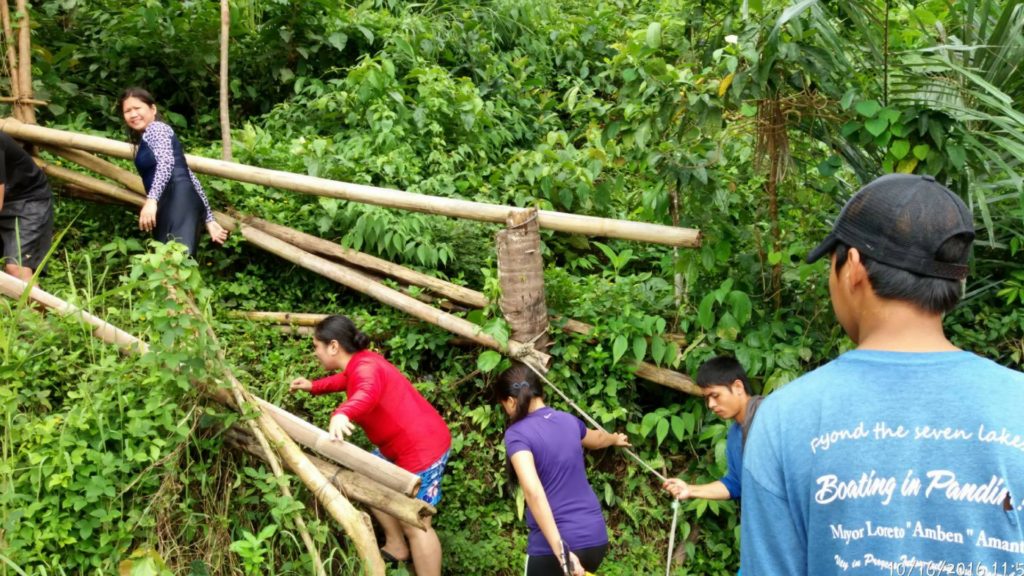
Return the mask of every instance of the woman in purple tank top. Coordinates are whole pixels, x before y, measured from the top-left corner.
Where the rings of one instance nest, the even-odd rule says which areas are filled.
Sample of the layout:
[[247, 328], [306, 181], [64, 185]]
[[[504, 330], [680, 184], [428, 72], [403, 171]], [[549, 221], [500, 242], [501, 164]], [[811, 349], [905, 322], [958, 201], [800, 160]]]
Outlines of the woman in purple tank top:
[[589, 429], [574, 415], [552, 409], [544, 404], [542, 386], [535, 373], [527, 366], [516, 362], [493, 383], [493, 392], [511, 420], [504, 439], [510, 467], [510, 480], [521, 485], [527, 506], [526, 522], [529, 528], [526, 569], [526, 576], [579, 576], [596, 571], [607, 551], [608, 541], [607, 530], [599, 502], [586, 477], [583, 448], [594, 450], [614, 446], [630, 446], [626, 435]]

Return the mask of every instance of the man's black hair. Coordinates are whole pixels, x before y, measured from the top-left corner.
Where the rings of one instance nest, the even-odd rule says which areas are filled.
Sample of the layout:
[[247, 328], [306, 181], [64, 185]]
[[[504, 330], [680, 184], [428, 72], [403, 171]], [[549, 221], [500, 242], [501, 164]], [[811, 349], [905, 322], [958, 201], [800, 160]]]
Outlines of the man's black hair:
[[[923, 276], [879, 262], [861, 254], [861, 260], [868, 273], [868, 277], [875, 294], [883, 298], [908, 302], [924, 310], [934, 313], [946, 313], [954, 308], [962, 296], [962, 281], [956, 280]], [[955, 263], [962, 261], [970, 248], [973, 238], [968, 235], [955, 235], [941, 245], [935, 256], [935, 261]], [[834, 249], [836, 274], [840, 271], [848, 258], [849, 246], [839, 241]]]
[[747, 374], [742, 366], [735, 358], [728, 356], [719, 356], [706, 361], [697, 369], [696, 382], [699, 387], [703, 389], [713, 386], [729, 386], [736, 380], [740, 380], [743, 384], [745, 390], [748, 395], [753, 395]]

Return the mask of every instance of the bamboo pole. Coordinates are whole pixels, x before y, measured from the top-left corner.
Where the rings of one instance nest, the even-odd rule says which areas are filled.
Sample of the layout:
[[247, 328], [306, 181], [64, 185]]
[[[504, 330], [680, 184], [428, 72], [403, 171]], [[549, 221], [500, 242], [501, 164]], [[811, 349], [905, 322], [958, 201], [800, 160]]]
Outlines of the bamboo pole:
[[34, 105], [41, 106], [49, 106], [47, 101], [30, 98], [23, 98], [12, 96], [0, 96], [0, 102], [13, 103], [17, 104], [21, 103]]
[[[193, 171], [235, 180], [311, 194], [400, 209], [488, 222], [504, 223], [509, 207], [500, 205], [418, 194], [370, 186], [341, 182], [190, 155], [186, 155], [188, 163]], [[538, 214], [538, 221], [541, 227], [558, 231], [616, 238], [676, 246], [696, 247], [701, 243], [699, 230], [646, 223], [610, 219], [540, 210]], [[100, 137], [28, 125], [12, 118], [0, 120], [0, 129], [18, 138], [51, 145], [69, 147], [131, 159], [131, 148], [129, 144]]]
[[354, 265], [374, 270], [412, 285], [423, 287], [452, 300], [479, 308], [487, 307], [488, 302], [482, 293], [435, 278], [408, 268], [352, 249], [346, 248], [330, 241], [255, 217], [245, 216], [232, 212], [233, 216], [265, 232], [306, 251], [339, 259]]
[[102, 176], [109, 178], [135, 192], [145, 196], [146, 192], [141, 177], [135, 172], [125, 169], [97, 156], [79, 150], [46, 145], [42, 145], [39, 147], [53, 154], [69, 160]]
[[430, 306], [400, 292], [372, 280], [365, 275], [341, 264], [336, 263], [297, 248], [262, 231], [225, 215], [222, 224], [226, 222], [237, 228], [246, 240], [272, 253], [325, 277], [337, 282], [420, 319], [472, 340], [481, 345], [527, 360], [531, 357], [543, 367], [547, 364], [549, 356], [538, 351], [531, 351], [529, 346], [509, 339], [507, 346], [483, 331], [478, 325]]
[[[48, 175], [136, 206], [141, 206], [144, 201], [143, 197], [103, 181], [53, 165], [36, 157], [37, 162]], [[645, 362], [636, 362], [636, 376], [691, 395], [702, 396], [702, 392], [692, 379], [686, 375]], [[265, 234], [260, 239], [273, 245], [275, 250], [253, 241], [244, 231], [248, 230], [263, 234], [258, 230], [245, 225], [242, 235], [258, 246], [287, 259], [291, 259], [289, 254], [293, 251], [305, 254], [316, 260], [308, 266], [299, 264], [319, 274], [318, 268], [341, 267], [341, 277], [349, 278], [343, 266], [303, 252], [282, 241]], [[296, 323], [303, 326], [312, 326], [327, 316], [323, 314], [304, 314], [263, 312], [259, 313], [245, 313], [246, 317], [258, 321], [273, 321], [283, 323]], [[396, 294], [389, 296], [404, 298], [416, 303], [419, 313], [426, 316], [434, 314], [461, 320], [377, 283], [350, 269], [353, 282], [376, 285], [385, 292], [389, 291]], [[455, 331], [420, 315], [408, 312], [420, 319], [440, 326], [480, 344], [493, 348], [497, 347], [497, 341], [492, 338], [482, 342], [478, 337]], [[590, 325], [570, 319], [561, 328], [586, 335], [594, 328]], [[217, 212], [218, 221], [227, 228], [236, 230], [239, 222], [231, 217]], [[347, 286], [345, 281], [326, 276]], [[463, 321], [471, 326], [478, 330], [474, 324]], [[387, 304], [391, 303], [373, 296]]]
[[29, 102], [33, 96], [31, 57], [31, 31], [29, 11], [27, 0], [16, 0], [16, 7], [20, 20], [18, 27], [18, 46], [17, 55], [19, 60], [18, 65], [20, 101], [23, 112], [24, 121], [29, 124], [35, 124], [36, 116], [34, 107]]
[[[257, 409], [259, 428], [273, 444], [282, 458], [307, 486], [354, 542], [368, 572], [372, 576], [384, 576], [384, 566], [368, 517], [354, 509], [351, 504], [306, 457], [269, 415]], [[28, 293], [28, 298], [65, 315], [74, 315], [99, 328], [93, 334], [107, 342], [115, 344], [128, 351], [148, 352], [149, 348], [144, 342], [104, 321], [97, 318], [34, 286]], [[0, 291], [14, 299], [22, 298], [29, 285], [19, 279], [0, 273]], [[224, 373], [232, 381], [234, 393], [243, 399], [243, 403], [255, 403], [250, 399], [243, 398], [249, 394], [227, 368]], [[318, 554], [313, 550], [310, 555]]]
[[229, 106], [229, 51], [230, 29], [230, 7], [229, 0], [221, 0], [220, 5], [220, 55], [219, 84], [220, 100], [219, 104], [220, 114], [220, 123], [222, 135], [222, 156], [224, 160], [232, 161], [232, 146], [230, 129]]
[[365, 476], [370, 479], [407, 496], [413, 496], [418, 492], [421, 481], [420, 477], [357, 447], [348, 442], [332, 440], [327, 432], [279, 407], [255, 396], [255, 404], [273, 419], [297, 443], [307, 447]]
[[15, 39], [11, 22], [9, 5], [8, 0], [0, 0], [0, 22], [2, 26], [4, 37], [5, 51], [12, 95], [12, 100], [16, 103], [13, 107], [14, 115], [19, 120], [24, 121], [25, 117], [23, 111], [23, 106], [19, 103], [22, 99], [19, 82], [20, 78], [18, 71], [16, 46]]
[[[425, 530], [424, 518], [436, 515], [436, 509], [422, 500], [407, 496], [371, 480], [365, 476], [314, 456], [307, 456], [314, 465], [343, 493], [352, 500], [381, 511], [398, 519], [404, 523]], [[260, 451], [255, 439], [246, 431], [235, 426], [228, 430], [226, 436], [235, 446], [265, 460], [265, 455]]]

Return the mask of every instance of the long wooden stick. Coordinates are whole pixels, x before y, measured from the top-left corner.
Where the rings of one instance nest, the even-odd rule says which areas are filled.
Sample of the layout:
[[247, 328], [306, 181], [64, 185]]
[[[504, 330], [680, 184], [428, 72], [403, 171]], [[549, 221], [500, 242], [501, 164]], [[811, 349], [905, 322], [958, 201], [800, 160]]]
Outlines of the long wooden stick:
[[337, 244], [308, 234], [255, 217], [248, 217], [233, 213], [231, 214], [257, 228], [306, 251], [343, 260], [354, 265], [375, 270], [412, 285], [426, 288], [438, 294], [473, 307], [483, 308], [489, 303], [482, 293], [435, 278], [408, 268]]
[[[343, 493], [352, 500], [384, 512], [409, 525], [425, 530], [424, 518], [436, 515], [436, 509], [422, 500], [408, 496], [379, 484], [363, 475], [314, 456], [307, 456], [314, 465]], [[260, 458], [266, 458], [256, 441], [248, 432], [236, 426], [227, 431], [227, 439], [238, 447]]]
[[232, 161], [232, 146], [230, 128], [229, 103], [229, 52], [230, 30], [230, 5], [229, 0], [220, 0], [220, 52], [219, 85], [220, 99], [219, 103], [220, 123], [222, 135], [222, 156], [224, 160]]
[[[370, 186], [354, 184], [195, 156], [187, 155], [188, 164], [194, 171], [235, 180], [317, 195], [394, 208], [488, 222], [504, 223], [510, 208], [506, 206], [419, 194]], [[537, 217], [541, 227], [564, 232], [619, 238], [667, 245], [697, 247], [700, 243], [700, 234], [698, 230], [647, 223], [602, 218], [542, 210]], [[81, 149], [123, 158], [131, 158], [132, 152], [129, 144], [100, 137], [29, 125], [12, 118], [0, 120], [0, 129], [16, 137], [34, 142]]]

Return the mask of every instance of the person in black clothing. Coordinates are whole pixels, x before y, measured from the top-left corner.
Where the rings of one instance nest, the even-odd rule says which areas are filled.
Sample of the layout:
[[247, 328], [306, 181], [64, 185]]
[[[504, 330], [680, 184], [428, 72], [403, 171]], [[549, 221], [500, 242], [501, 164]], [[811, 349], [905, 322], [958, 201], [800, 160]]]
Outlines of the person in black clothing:
[[0, 133], [0, 258], [4, 272], [27, 282], [42, 263], [52, 244], [53, 228], [53, 210], [52, 193], [47, 178], [22, 146], [5, 133]]

